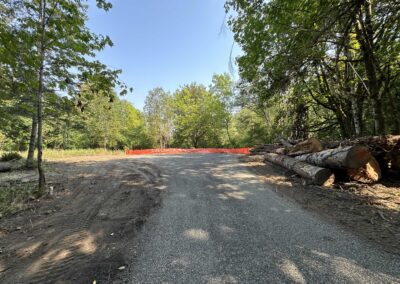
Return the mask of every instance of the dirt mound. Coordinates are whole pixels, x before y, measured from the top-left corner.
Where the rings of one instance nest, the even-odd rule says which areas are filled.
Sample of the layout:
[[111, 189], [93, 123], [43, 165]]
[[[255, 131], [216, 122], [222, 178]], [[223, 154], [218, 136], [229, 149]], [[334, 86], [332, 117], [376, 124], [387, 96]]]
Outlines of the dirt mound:
[[55, 194], [51, 199], [43, 199], [30, 203], [27, 210], [0, 221], [0, 244], [1, 248], [0, 263], [0, 283], [91, 283], [95, 280], [99, 283], [104, 283], [116, 277], [120, 267], [125, 266], [126, 250], [127, 244], [132, 241], [149, 214], [160, 204], [161, 173], [154, 165], [127, 158], [105, 157], [89, 157], [87, 158], [69, 159], [52, 165], [53, 173], [50, 182], [54, 188]]

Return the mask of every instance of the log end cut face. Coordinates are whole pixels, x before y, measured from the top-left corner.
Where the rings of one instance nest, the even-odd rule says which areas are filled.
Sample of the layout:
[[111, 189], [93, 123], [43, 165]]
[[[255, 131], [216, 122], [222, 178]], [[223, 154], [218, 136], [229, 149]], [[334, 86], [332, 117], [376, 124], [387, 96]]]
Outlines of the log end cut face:
[[330, 169], [324, 169], [320, 171], [319, 171], [316, 176], [315, 179], [315, 184], [324, 186], [328, 187], [332, 185], [333, 184], [335, 180], [335, 176]]
[[372, 156], [370, 151], [368, 147], [362, 146], [354, 146], [349, 149], [349, 150], [347, 154], [346, 161], [348, 168], [357, 169], [365, 165], [371, 160]]

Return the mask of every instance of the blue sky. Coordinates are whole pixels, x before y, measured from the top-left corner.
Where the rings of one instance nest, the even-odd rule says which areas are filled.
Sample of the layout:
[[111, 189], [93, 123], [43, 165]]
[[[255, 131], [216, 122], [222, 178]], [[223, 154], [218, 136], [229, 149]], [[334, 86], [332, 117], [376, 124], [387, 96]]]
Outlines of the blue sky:
[[[218, 73], [229, 72], [229, 64], [231, 48], [233, 43], [233, 36], [227, 27], [221, 32], [225, 14], [224, 7], [224, 0], [113, 0], [113, 9], [108, 12], [101, 11], [92, 5], [89, 10], [89, 26], [93, 32], [111, 36], [114, 46], [103, 51], [98, 55], [99, 59], [111, 67], [123, 70], [122, 80], [135, 90], [130, 94], [126, 98], [141, 110], [148, 91], [156, 87], [162, 87], [168, 91], [174, 91], [180, 86], [193, 82], [209, 85], [213, 74]], [[238, 46], [234, 47], [234, 56], [238, 53]]]

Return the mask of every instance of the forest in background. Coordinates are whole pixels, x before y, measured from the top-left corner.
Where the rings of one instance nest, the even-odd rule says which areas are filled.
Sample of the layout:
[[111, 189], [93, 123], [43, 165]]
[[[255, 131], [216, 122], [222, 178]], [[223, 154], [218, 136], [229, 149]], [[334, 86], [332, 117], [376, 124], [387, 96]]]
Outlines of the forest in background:
[[[226, 1], [227, 22], [243, 52], [236, 60], [239, 70], [239, 80], [235, 83], [228, 74], [214, 74], [210, 87], [195, 83], [180, 87], [172, 93], [158, 87], [149, 92], [142, 112], [124, 98], [131, 90], [118, 78], [122, 70], [111, 69], [96, 59], [96, 54], [113, 43], [109, 37], [92, 33], [87, 26], [88, 1], [62, 0], [7, 0], [0, 2], [0, 151], [27, 151], [27, 162], [33, 162], [36, 148], [39, 173], [43, 172], [43, 149], [78, 149], [101, 148], [112, 150], [175, 147], [236, 147], [251, 146], [272, 141], [278, 137], [302, 139], [312, 136], [323, 139], [340, 139], [371, 135], [400, 133], [400, 52], [399, 35], [400, 3], [396, 1], [350, 0], [330, 1], [308, 0], [291, 0], [253, 1], [231, 0]], [[102, 0], [96, 0], [97, 7], [106, 11], [112, 8], [112, 4]], [[41, 173], [41, 185], [45, 179]]]

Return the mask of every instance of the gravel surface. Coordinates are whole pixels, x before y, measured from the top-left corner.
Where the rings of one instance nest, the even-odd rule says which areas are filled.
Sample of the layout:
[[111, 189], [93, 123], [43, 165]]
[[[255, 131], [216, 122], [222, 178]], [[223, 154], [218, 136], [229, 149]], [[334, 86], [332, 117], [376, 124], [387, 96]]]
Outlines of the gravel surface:
[[161, 208], [146, 222], [132, 249], [133, 258], [126, 273], [128, 283], [308, 283], [400, 283], [400, 257], [384, 252], [303, 210], [299, 206], [280, 197], [260, 179], [249, 171], [234, 155], [204, 155], [147, 156], [139, 158], [154, 163], [162, 169], [167, 192]]

